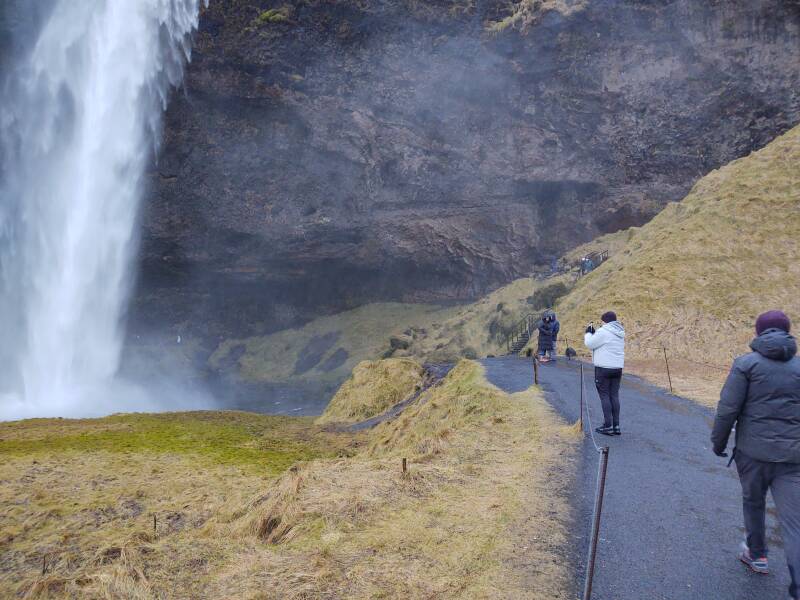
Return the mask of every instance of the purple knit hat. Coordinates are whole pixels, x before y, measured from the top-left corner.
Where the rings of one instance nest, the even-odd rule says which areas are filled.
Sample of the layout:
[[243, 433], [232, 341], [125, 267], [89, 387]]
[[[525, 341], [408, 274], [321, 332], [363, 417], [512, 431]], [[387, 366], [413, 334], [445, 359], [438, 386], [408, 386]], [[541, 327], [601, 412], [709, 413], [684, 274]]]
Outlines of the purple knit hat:
[[761, 335], [765, 331], [769, 329], [780, 329], [788, 333], [791, 328], [791, 321], [785, 313], [779, 310], [771, 310], [762, 314], [757, 318], [755, 326], [757, 335]]
[[617, 320], [617, 316], [615, 312], [613, 311], [608, 311], [601, 316], [601, 320], [605, 323], [610, 323]]

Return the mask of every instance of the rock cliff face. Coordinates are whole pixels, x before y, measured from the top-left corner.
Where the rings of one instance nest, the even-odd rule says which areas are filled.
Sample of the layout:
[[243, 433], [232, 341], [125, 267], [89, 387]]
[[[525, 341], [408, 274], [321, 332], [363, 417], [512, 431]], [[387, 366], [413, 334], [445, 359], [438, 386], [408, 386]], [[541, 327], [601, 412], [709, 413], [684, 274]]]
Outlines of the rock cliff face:
[[[166, 315], [173, 322], [215, 313], [229, 330], [253, 325], [263, 333], [311, 316], [379, 299], [418, 301], [468, 299], [550, 262], [552, 257], [601, 233], [641, 224], [668, 202], [680, 199], [701, 175], [764, 144], [800, 120], [800, 1], [764, 0], [587, 0], [569, 12], [543, 11], [527, 28], [488, 33], [487, 25], [508, 15], [507, 2], [451, 0], [311, 1], [213, 0], [203, 15], [184, 92], [171, 99], [161, 157], [151, 173], [151, 191], [143, 217], [142, 273], [135, 315]], [[534, 16], [540, 2], [527, 4]]]

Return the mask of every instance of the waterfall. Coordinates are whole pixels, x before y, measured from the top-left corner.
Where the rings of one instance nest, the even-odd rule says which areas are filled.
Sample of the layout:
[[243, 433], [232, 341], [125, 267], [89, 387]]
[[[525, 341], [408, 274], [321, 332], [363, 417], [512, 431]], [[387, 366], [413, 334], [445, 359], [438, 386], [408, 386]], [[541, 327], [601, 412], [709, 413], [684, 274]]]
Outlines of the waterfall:
[[34, 416], [67, 416], [110, 413], [120, 409], [108, 392], [119, 366], [124, 330], [124, 315], [133, 277], [133, 262], [144, 171], [153, 156], [170, 88], [179, 84], [190, 53], [190, 36], [198, 24], [200, 0], [56, 0], [33, 45], [14, 65], [4, 88], [0, 118], [0, 341], [0, 419]]

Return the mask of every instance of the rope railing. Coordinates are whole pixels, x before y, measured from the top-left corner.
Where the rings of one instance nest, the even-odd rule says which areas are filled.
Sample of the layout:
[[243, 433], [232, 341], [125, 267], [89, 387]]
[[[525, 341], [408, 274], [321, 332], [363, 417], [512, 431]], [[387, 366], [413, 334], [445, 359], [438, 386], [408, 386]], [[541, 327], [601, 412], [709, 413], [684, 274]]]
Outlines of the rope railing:
[[[674, 373], [671, 367], [671, 362], [678, 361], [685, 363], [689, 363], [718, 371], [722, 374], [729, 372], [730, 367], [689, 358], [671, 349], [667, 345], [655, 346], [639, 345], [634, 339], [626, 338], [626, 359], [644, 358], [658, 360], [663, 360], [669, 388], [671, 393], [674, 393], [673, 377]], [[572, 340], [576, 345], [571, 345], [569, 338], [565, 336], [557, 340], [557, 344], [562, 346], [563, 354], [570, 346], [576, 351], [578, 356], [587, 357], [591, 356], [591, 351], [584, 349], [583, 340]], [[654, 353], [649, 357], [637, 356], [636, 350], [644, 350]]]

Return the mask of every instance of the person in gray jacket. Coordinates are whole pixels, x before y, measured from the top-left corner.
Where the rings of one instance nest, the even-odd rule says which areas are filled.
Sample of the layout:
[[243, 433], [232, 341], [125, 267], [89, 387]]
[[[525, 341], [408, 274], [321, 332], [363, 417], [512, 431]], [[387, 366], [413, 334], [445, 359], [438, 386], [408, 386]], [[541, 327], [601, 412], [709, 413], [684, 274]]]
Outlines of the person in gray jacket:
[[749, 344], [753, 351], [735, 360], [722, 391], [711, 438], [714, 452], [719, 456], [727, 456], [726, 448], [732, 428], [736, 425], [736, 438], [733, 453], [743, 492], [743, 507], [746, 541], [742, 543], [739, 558], [755, 572], [769, 573], [765, 532], [766, 491], [771, 491], [778, 513], [791, 580], [790, 593], [791, 600], [800, 600], [800, 365], [795, 338], [790, 335], [791, 322], [782, 311], [770, 311], [758, 317], [756, 324], [757, 337]]

